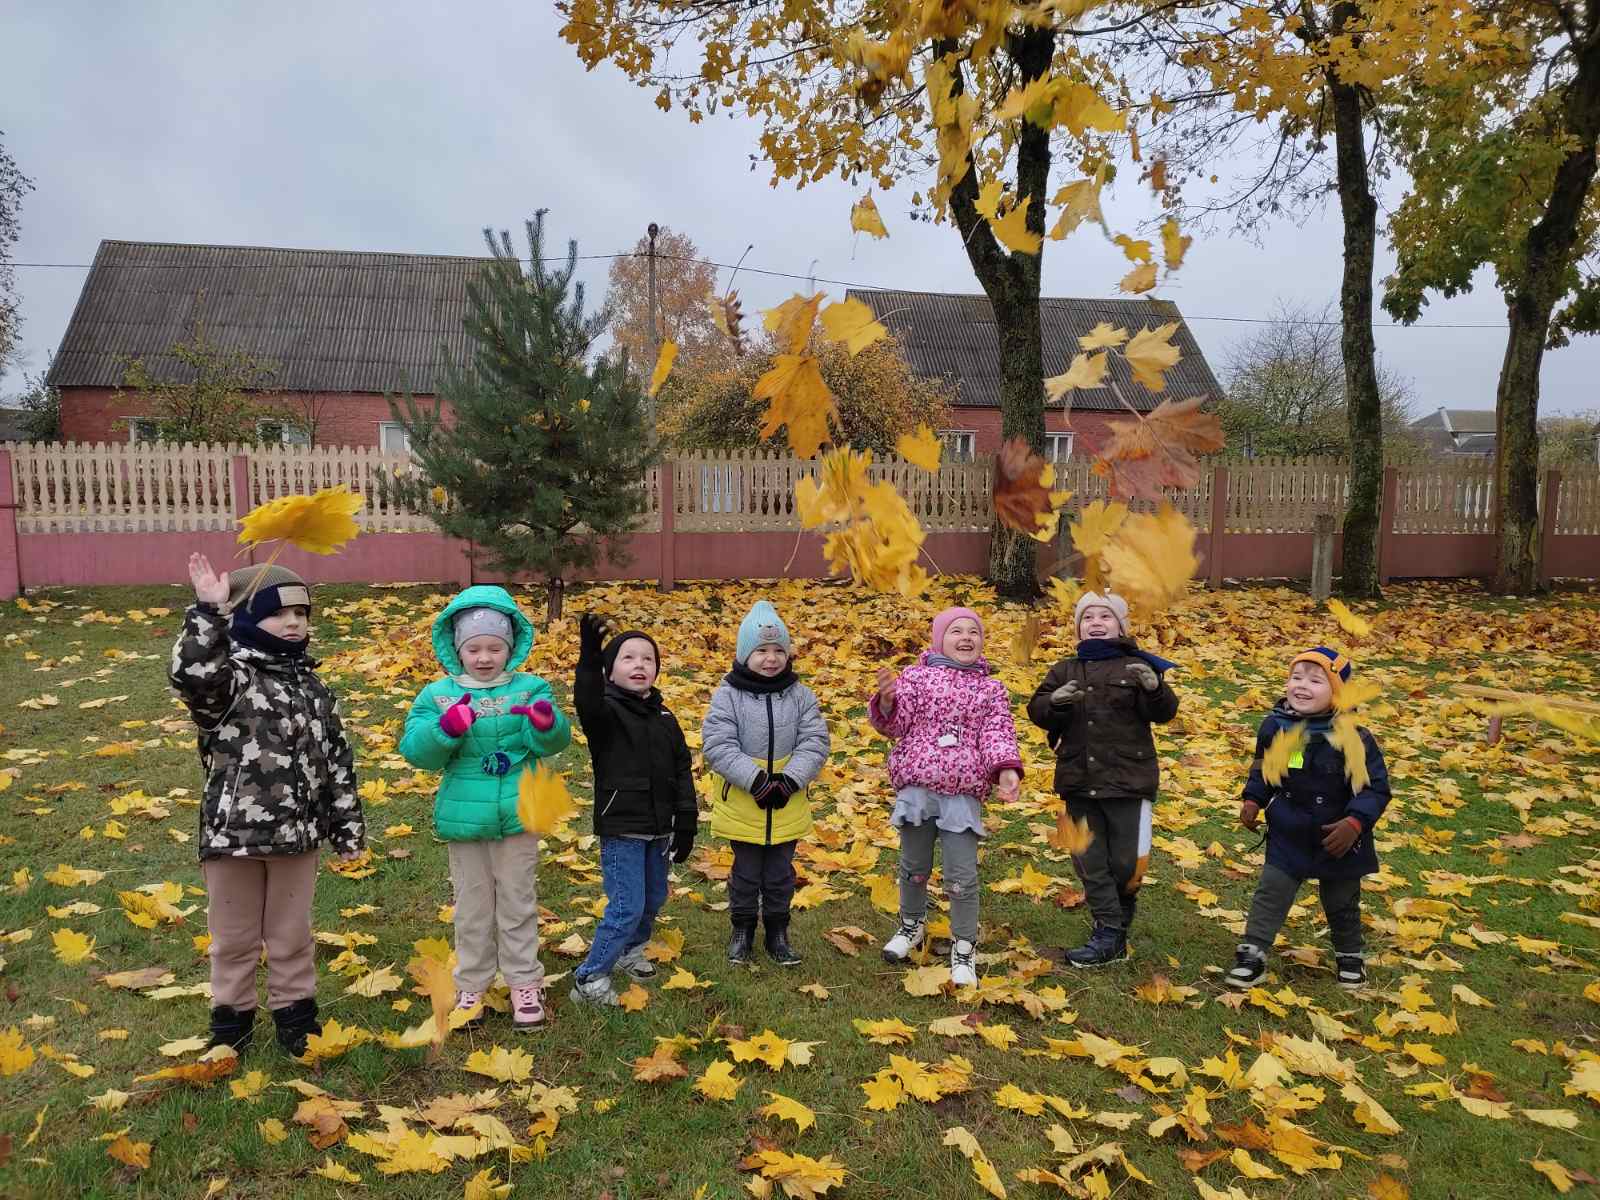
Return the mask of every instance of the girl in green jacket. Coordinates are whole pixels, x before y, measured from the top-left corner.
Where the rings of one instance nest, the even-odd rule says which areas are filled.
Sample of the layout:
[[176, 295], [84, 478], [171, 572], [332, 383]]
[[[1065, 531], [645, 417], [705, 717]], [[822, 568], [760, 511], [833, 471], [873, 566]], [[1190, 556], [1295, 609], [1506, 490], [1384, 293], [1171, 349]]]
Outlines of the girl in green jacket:
[[442, 772], [433, 815], [438, 835], [447, 842], [454, 895], [457, 1008], [469, 1013], [480, 1007], [498, 969], [510, 989], [514, 1028], [529, 1031], [544, 1023], [544, 969], [538, 958], [538, 833], [524, 831], [517, 817], [518, 781], [523, 769], [566, 748], [572, 739], [569, 719], [554, 706], [551, 686], [541, 677], [516, 671], [531, 649], [535, 629], [504, 588], [479, 585], [465, 589], [434, 620], [432, 638], [435, 654], [448, 675], [426, 686], [412, 704], [400, 746], [402, 756], [415, 767]]

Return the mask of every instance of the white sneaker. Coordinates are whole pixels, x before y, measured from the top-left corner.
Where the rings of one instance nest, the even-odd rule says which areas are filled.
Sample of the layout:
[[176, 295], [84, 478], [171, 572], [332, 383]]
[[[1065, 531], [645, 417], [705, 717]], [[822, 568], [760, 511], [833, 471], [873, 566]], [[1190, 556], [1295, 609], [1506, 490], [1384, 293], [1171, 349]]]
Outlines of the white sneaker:
[[631, 979], [643, 981], [653, 979], [657, 973], [656, 967], [645, 955], [645, 946], [641, 944], [624, 954], [617, 960], [616, 968], [624, 971]]
[[576, 981], [569, 994], [569, 998], [575, 1003], [603, 1007], [620, 1005], [620, 998], [616, 992], [609, 974], [594, 976], [586, 980]]
[[913, 951], [920, 949], [924, 941], [926, 930], [926, 921], [918, 921], [908, 922], [903, 919], [896, 934], [886, 943], [881, 952], [884, 960], [891, 963], [904, 963]]
[[975, 945], [966, 939], [952, 942], [950, 953], [951, 982], [957, 989], [975, 987], [978, 981], [975, 969]]

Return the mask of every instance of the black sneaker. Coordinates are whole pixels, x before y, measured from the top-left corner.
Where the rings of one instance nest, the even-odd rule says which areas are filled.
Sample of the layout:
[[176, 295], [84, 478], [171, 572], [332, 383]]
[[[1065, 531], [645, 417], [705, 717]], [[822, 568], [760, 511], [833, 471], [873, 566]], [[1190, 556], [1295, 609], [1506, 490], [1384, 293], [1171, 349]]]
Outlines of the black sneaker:
[[1229, 987], [1241, 990], [1246, 990], [1256, 985], [1264, 976], [1266, 969], [1266, 958], [1252, 945], [1247, 943], [1237, 946], [1235, 964], [1226, 974], [1225, 981]]
[[1065, 956], [1068, 963], [1075, 968], [1084, 968], [1100, 966], [1125, 958], [1127, 954], [1126, 936], [1124, 931], [1101, 925], [1096, 925], [1085, 945], [1070, 951]]
[[1336, 960], [1337, 982], [1341, 988], [1351, 991], [1359, 990], [1366, 986], [1367, 978], [1362, 957], [1358, 955], [1337, 955]]

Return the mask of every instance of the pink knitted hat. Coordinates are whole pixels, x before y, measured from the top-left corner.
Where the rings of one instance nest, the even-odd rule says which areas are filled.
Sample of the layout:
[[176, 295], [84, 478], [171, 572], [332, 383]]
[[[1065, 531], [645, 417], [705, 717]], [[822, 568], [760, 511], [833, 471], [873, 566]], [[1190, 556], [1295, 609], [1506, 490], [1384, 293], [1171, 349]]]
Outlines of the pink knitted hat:
[[932, 623], [931, 649], [933, 653], [943, 654], [943, 640], [950, 625], [960, 618], [969, 618], [977, 624], [981, 635], [984, 631], [983, 622], [976, 612], [968, 608], [956, 606], [948, 608], [936, 616]]

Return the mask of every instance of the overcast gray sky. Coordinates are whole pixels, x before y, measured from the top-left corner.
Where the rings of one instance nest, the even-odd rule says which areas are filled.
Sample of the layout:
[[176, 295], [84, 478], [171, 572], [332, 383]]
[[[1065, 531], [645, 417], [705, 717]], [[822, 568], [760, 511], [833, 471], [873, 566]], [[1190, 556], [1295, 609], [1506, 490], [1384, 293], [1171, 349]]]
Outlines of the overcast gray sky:
[[[549, 232], [593, 255], [629, 249], [651, 220], [688, 232], [710, 258], [733, 263], [753, 242], [748, 267], [882, 287], [978, 292], [954, 231], [907, 220], [905, 195], [877, 197], [892, 237], [880, 242], [851, 234], [847, 212], [857, 192], [838, 183], [770, 188], [765, 164], [750, 165], [758, 129], [745, 119], [691, 124], [681, 112], [665, 114], [610, 66], [585, 74], [544, 1], [487, 0], [473, 4], [285, 0], [270, 6], [199, 2], [131, 5], [39, 4], [0, 0], [0, 127], [12, 156], [38, 187], [26, 200], [17, 262], [89, 263], [101, 238], [442, 253], [479, 253], [484, 224], [515, 229], [538, 207], [550, 208]], [[1178, 278], [1158, 294], [1179, 303], [1213, 365], [1220, 369], [1227, 347], [1282, 300], [1320, 305], [1338, 294], [1337, 213], [1266, 229], [1260, 246], [1218, 234], [1197, 242]], [[1440, 406], [1491, 407], [1503, 348], [1504, 307], [1487, 278], [1473, 295], [1429, 306], [1428, 322], [1485, 328], [1378, 329], [1378, 346], [1387, 363], [1413, 382], [1418, 413]], [[26, 368], [41, 369], [61, 338], [84, 277], [83, 270], [21, 267]], [[1128, 264], [1093, 231], [1081, 230], [1068, 243], [1046, 243], [1045, 292], [1050, 295], [1112, 295]], [[1599, 407], [1600, 342], [1587, 338], [1545, 358], [1542, 411], [1573, 412]], [[737, 284], [748, 310], [775, 304], [797, 288], [795, 281], [742, 273]], [[1131, 182], [1114, 201], [1114, 211], [1133, 219], [1147, 199]], [[594, 295], [604, 293], [605, 263], [584, 266]], [[0, 383], [0, 395], [21, 386], [15, 373]]]

